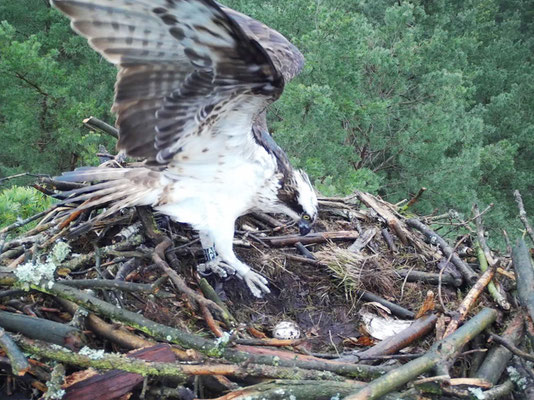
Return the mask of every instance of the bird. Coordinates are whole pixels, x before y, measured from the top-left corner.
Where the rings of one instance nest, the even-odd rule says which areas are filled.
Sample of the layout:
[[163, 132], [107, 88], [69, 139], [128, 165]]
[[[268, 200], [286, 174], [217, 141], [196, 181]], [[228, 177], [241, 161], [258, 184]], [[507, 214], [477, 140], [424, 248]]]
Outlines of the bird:
[[285, 214], [295, 221], [301, 235], [309, 234], [317, 218], [318, 209], [317, 195], [307, 173], [292, 166], [287, 155], [275, 142], [267, 128], [266, 108], [280, 97], [286, 84], [303, 69], [304, 58], [300, 51], [281, 34], [256, 20], [211, 0], [51, 0], [52, 5], [70, 18], [73, 30], [87, 39], [90, 46], [118, 68], [112, 112], [116, 113], [116, 125], [119, 131], [117, 150], [140, 161], [130, 167], [114, 168], [109, 166], [83, 167], [63, 174], [60, 179], [71, 182], [88, 182], [92, 185], [70, 191], [70, 202], [84, 202], [78, 206], [79, 210], [109, 203], [101, 218], [126, 207], [146, 205], [178, 222], [189, 224], [198, 232], [205, 259], [198, 267], [203, 272], [215, 272], [221, 276], [236, 274], [255, 297], [270, 293], [267, 279], [236, 257], [233, 247], [236, 219], [252, 211]]

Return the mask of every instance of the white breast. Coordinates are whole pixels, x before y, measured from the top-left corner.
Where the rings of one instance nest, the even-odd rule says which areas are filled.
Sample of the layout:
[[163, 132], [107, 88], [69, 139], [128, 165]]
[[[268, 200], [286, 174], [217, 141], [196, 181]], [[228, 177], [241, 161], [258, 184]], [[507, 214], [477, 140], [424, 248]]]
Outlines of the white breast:
[[261, 147], [257, 146], [255, 158], [245, 158], [241, 156], [224, 157], [224, 163], [215, 165], [210, 163], [181, 163], [180, 167], [169, 171], [164, 174], [167, 181], [167, 188], [168, 198], [167, 203], [154, 207], [159, 211], [172, 217], [179, 222], [188, 223], [198, 230], [209, 229], [211, 224], [216, 224], [223, 220], [233, 220], [251, 210], [258, 207], [258, 193], [262, 192], [264, 187], [272, 182], [276, 167], [274, 159]]

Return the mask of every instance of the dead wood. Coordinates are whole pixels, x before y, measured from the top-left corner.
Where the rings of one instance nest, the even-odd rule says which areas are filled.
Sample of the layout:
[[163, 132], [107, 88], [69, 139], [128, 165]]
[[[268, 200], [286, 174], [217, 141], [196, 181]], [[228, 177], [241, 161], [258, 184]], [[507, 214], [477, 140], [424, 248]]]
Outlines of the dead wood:
[[529, 314], [531, 320], [534, 320], [534, 267], [528, 250], [524, 240], [523, 239], [519, 239], [513, 249], [512, 253], [513, 265], [516, 277], [518, 295], [522, 306], [526, 309]]
[[367, 380], [375, 378], [382, 375], [391, 369], [390, 367], [379, 367], [332, 360], [327, 360], [307, 355], [299, 354], [289, 351], [284, 350], [272, 349], [265, 347], [260, 348], [255, 346], [237, 345], [234, 348], [241, 353], [248, 354], [250, 362], [261, 364], [275, 365], [288, 367], [327, 371], [340, 375], [357, 379]]
[[422, 282], [430, 284], [437, 285], [441, 282], [441, 284], [450, 286], [459, 287], [462, 285], [463, 281], [460, 277], [456, 277], [449, 273], [442, 273], [440, 279], [440, 274], [413, 270], [400, 269], [395, 271], [400, 277], [405, 278], [407, 282]]
[[[504, 294], [501, 291], [496, 285], [494, 279], [488, 283], [488, 291], [491, 295], [497, 304], [504, 310], [510, 310], [511, 306], [506, 299]], [[488, 268], [488, 264], [485, 252], [480, 247], [477, 252], [480, 267], [481, 271], [485, 272]]]
[[443, 239], [419, 220], [411, 218], [406, 221], [407, 225], [412, 227], [422, 232], [430, 243], [439, 245], [445, 256], [449, 258], [454, 265], [459, 269], [466, 281], [472, 284], [478, 279], [477, 274], [464, 262], [460, 258], [453, 250], [444, 239]]
[[277, 380], [272, 382], [263, 383], [238, 390], [233, 391], [223, 396], [212, 400], [271, 400], [294, 399], [319, 400], [329, 400], [333, 398], [339, 398], [348, 394], [353, 391], [355, 387], [362, 387], [364, 384], [360, 382], [334, 382], [326, 381], [322, 382], [312, 381], [290, 380]]
[[391, 205], [367, 193], [355, 191], [357, 198], [368, 207], [373, 209], [387, 224], [397, 235], [402, 243], [406, 246], [411, 243], [422, 251], [424, 250], [419, 243], [405, 227], [404, 225], [392, 210]]
[[22, 333], [28, 337], [41, 340], [59, 345], [65, 346], [72, 349], [79, 349], [85, 340], [83, 333], [74, 327], [49, 320], [26, 315], [0, 311], [0, 326], [12, 332]]
[[47, 388], [46, 392], [43, 397], [43, 400], [53, 400], [59, 397], [63, 398], [63, 394], [64, 392], [61, 387], [64, 381], [65, 375], [65, 367], [61, 364], [57, 363], [54, 367], [51, 374], [49, 379], [46, 384]]
[[[24, 350], [48, 359], [78, 366], [96, 368], [102, 370], [118, 370], [133, 373], [140, 376], [152, 376], [171, 377], [179, 382], [185, 382], [188, 376], [197, 375], [223, 375], [232, 376], [242, 379], [253, 377], [289, 379], [342, 381], [345, 379], [330, 372], [324, 371], [291, 367], [251, 364], [205, 364], [201, 365], [187, 364], [181, 364], [174, 362], [174, 354], [168, 345], [158, 345], [133, 353], [134, 359], [112, 353], [97, 352], [93, 354], [88, 351], [87, 354], [74, 353], [64, 349], [52, 347], [45, 343], [31, 340], [20, 337], [16, 341]], [[154, 357], [154, 361], [149, 358], [134, 356], [148, 351], [164, 348], [170, 349], [163, 352], [157, 351], [164, 357]], [[119, 371], [114, 374], [123, 375]], [[139, 382], [138, 378], [134, 378]]]
[[357, 253], [367, 246], [370, 241], [371, 241], [378, 231], [379, 230], [375, 228], [371, 228], [371, 229], [366, 230], [362, 233], [360, 237], [358, 237], [354, 243], [348, 247], [348, 250]]
[[388, 229], [384, 228], [381, 231], [382, 236], [384, 239], [389, 248], [392, 252], [397, 252], [398, 250]]
[[503, 399], [511, 393], [514, 388], [514, 384], [511, 380], [507, 380], [501, 384], [494, 387], [484, 392], [484, 400], [492, 400]]
[[216, 322], [208, 308], [203, 304], [199, 303], [200, 308], [206, 324], [214, 335], [216, 337], [220, 338], [224, 336], [224, 332], [223, 331]]
[[282, 347], [296, 346], [305, 342], [305, 339], [285, 339], [267, 338], [262, 339], [236, 339], [235, 342], [236, 344], [253, 346], [261, 346]]
[[518, 313], [509, 323], [503, 334], [507, 339], [504, 344], [500, 337], [493, 334], [489, 336], [497, 343], [490, 349], [481, 365], [475, 375], [476, 377], [495, 384], [497, 383], [512, 357], [512, 353], [508, 347], [510, 345], [515, 349], [515, 345], [520, 342], [524, 334], [522, 314]]
[[[63, 284], [80, 289], [115, 289], [128, 292], [143, 292], [165, 296], [165, 294], [161, 293], [157, 284], [144, 284], [107, 279], [80, 279], [78, 280], [62, 281]], [[171, 296], [173, 295], [167, 292], [167, 296]]]
[[6, 333], [4, 329], [0, 327], [0, 347], [5, 353], [9, 359], [11, 365], [11, 369], [14, 375], [23, 376], [30, 368], [30, 366], [27, 359], [14, 342], [8, 333]]
[[296, 244], [295, 242], [295, 248], [305, 257], [309, 259], [315, 260], [316, 258], [311, 251], [308, 250], [301, 242], [297, 242]]
[[317, 232], [311, 233], [305, 236], [297, 235], [274, 236], [268, 237], [262, 237], [262, 241], [267, 243], [274, 247], [284, 247], [293, 246], [299, 242], [304, 245], [324, 243], [330, 240], [334, 241], [353, 240], [357, 239], [359, 236], [358, 232], [354, 231], [339, 231], [337, 232]]
[[[473, 207], [477, 231], [478, 250], [477, 254], [481, 271], [483, 272], [487, 270], [488, 265], [493, 266], [498, 263], [491, 252], [485, 238], [481, 215], [478, 208], [477, 203]], [[497, 281], [493, 280], [488, 284], [488, 290], [498, 305], [505, 310], [509, 310], [511, 306], [507, 301], [505, 296], [499, 286]]]
[[269, 225], [274, 228], [281, 228], [285, 225], [284, 224], [271, 216], [265, 213], [261, 212], [253, 212], [252, 215], [257, 219]]
[[513, 194], [519, 209], [519, 216], [525, 228], [533, 243], [534, 243], [534, 231], [532, 227], [529, 222], [528, 217], [526, 213], [521, 195], [519, 191], [515, 190]]
[[24, 253], [25, 249], [23, 246], [19, 246], [12, 249], [4, 251], [0, 256], [0, 261], [8, 260], [12, 260], [17, 258], [22, 254]]
[[402, 366], [373, 381], [360, 390], [346, 397], [345, 400], [359, 400], [376, 399], [398, 388], [419, 375], [431, 369], [438, 363], [444, 360], [456, 352], [488, 326], [492, 324], [497, 317], [497, 311], [487, 308], [485, 308], [456, 331], [444, 339], [434, 344], [425, 355]]

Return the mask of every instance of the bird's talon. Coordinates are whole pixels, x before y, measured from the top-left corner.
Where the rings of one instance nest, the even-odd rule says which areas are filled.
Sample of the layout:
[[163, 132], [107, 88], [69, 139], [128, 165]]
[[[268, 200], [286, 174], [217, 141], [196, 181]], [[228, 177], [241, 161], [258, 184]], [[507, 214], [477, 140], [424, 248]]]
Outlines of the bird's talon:
[[256, 298], [262, 298], [264, 294], [271, 293], [267, 285], [268, 282], [265, 277], [251, 270], [242, 277], [247, 285], [249, 289]]
[[208, 261], [197, 266], [197, 270], [202, 276], [207, 276], [213, 273], [217, 274], [220, 278], [227, 278], [230, 276], [235, 274], [235, 269], [223, 261], [220, 257], [216, 257], [215, 259]]

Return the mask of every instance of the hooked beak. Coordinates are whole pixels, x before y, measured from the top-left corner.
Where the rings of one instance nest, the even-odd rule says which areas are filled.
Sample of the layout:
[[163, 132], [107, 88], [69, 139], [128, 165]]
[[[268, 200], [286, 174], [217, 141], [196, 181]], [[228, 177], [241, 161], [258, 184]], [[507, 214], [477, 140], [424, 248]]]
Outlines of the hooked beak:
[[309, 220], [300, 219], [298, 223], [298, 227], [299, 229], [300, 235], [304, 236], [308, 234], [311, 230], [311, 224]]

